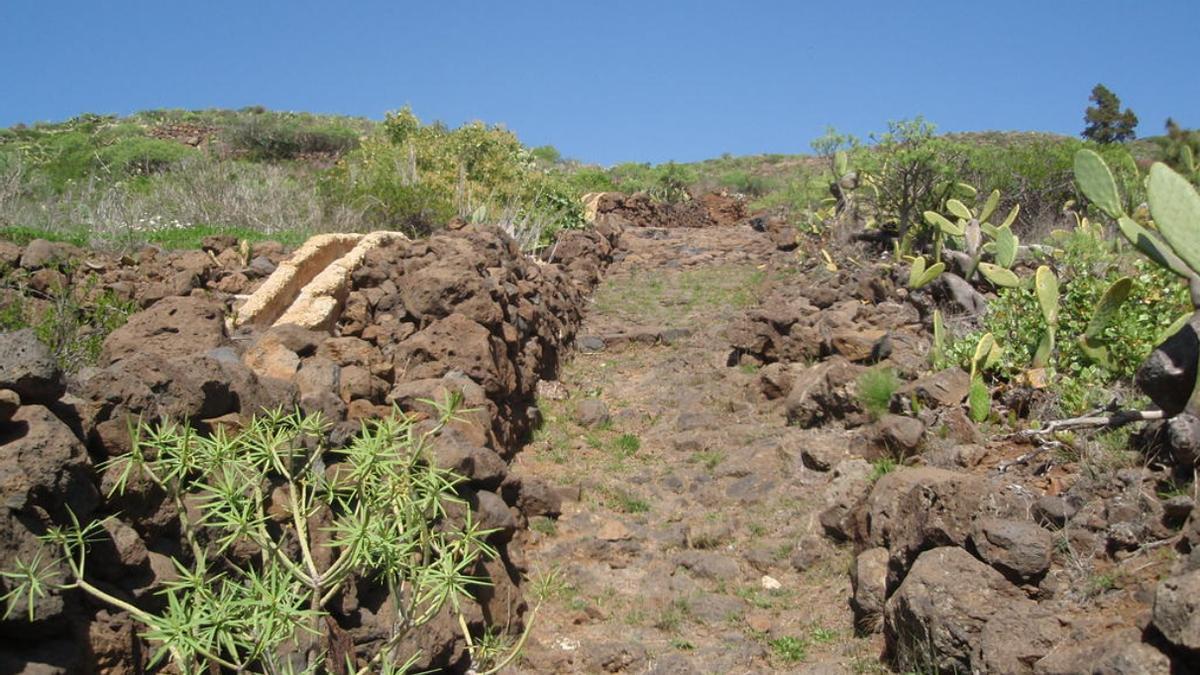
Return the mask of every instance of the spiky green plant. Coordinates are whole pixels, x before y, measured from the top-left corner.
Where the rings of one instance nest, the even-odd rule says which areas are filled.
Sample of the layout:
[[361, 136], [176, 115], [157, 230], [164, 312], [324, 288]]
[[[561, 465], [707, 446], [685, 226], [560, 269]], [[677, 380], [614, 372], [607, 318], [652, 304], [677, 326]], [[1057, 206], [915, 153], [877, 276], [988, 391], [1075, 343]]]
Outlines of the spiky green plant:
[[[998, 227], [989, 221], [995, 213], [1000, 199], [1000, 192], [995, 189], [978, 209], [972, 209], [957, 198], [947, 199], [945, 207], [954, 220], [934, 211], [927, 211], [923, 214], [927, 224], [934, 228], [934, 260], [941, 260], [944, 238], [960, 242], [968, 261], [965, 272], [965, 278], [970, 281], [977, 270], [991, 283], [1000, 287], [1014, 287], [1020, 284], [1020, 279], [1010, 269], [1016, 260], [1019, 247], [1019, 239], [1012, 231], [1011, 227], [1019, 212], [1019, 204], [1013, 208]], [[991, 263], [983, 260], [984, 253], [990, 253], [994, 259]], [[984, 236], [990, 237], [992, 241], [984, 242]]]
[[[1123, 236], [1152, 261], [1187, 281], [1193, 309], [1200, 309], [1200, 195], [1188, 180], [1163, 163], [1153, 163], [1146, 181], [1152, 222], [1142, 223], [1124, 211], [1113, 175], [1101, 157], [1095, 151], [1084, 149], [1075, 155], [1076, 180], [1081, 190], [1096, 207], [1115, 220]], [[1200, 416], [1200, 387], [1194, 384], [1185, 411], [1193, 416]]]
[[1035, 290], [1039, 306], [1047, 327], [1039, 342], [1033, 358], [1033, 368], [1044, 368], [1049, 362], [1055, 346], [1056, 333], [1058, 325], [1059, 301], [1059, 287], [1057, 277], [1048, 266], [1042, 265], [1035, 272]]
[[1091, 360], [1107, 368], [1111, 368], [1108, 346], [1103, 338], [1104, 331], [1112, 322], [1121, 306], [1129, 295], [1134, 281], [1129, 277], [1122, 277], [1108, 287], [1096, 306], [1092, 316], [1088, 323], [1084, 333], [1077, 338], [1080, 348]]
[[[99, 521], [51, 529], [43, 538], [50, 550], [3, 573], [11, 589], [5, 597], [8, 614], [27, 606], [48, 589], [78, 589], [105, 604], [128, 612], [143, 627], [142, 634], [152, 647], [150, 665], [191, 673], [223, 671], [280, 673], [294, 668], [321, 669], [329, 649], [328, 606], [350, 583], [367, 579], [387, 590], [397, 614], [386, 639], [371, 653], [360, 653], [350, 672], [405, 672], [421, 655], [401, 652], [403, 642], [449, 606], [458, 616], [469, 650], [478, 651], [462, 617], [461, 600], [486, 580], [473, 576], [479, 562], [497, 554], [455, 488], [464, 479], [432, 463], [428, 444], [457, 413], [457, 398], [434, 404], [439, 414], [429, 422], [397, 412], [390, 418], [364, 423], [359, 435], [346, 448], [328, 448], [324, 442], [326, 425], [319, 415], [288, 414], [278, 410], [256, 417], [240, 435], [227, 435], [220, 426], [210, 438], [171, 421], [135, 428], [131, 452], [112, 461], [118, 475], [112, 493], [124, 493], [132, 483], [149, 481], [168, 495], [178, 508], [184, 551], [174, 561], [180, 577], [159, 587], [166, 608], [155, 613], [125, 601], [89, 581], [89, 546], [103, 530]], [[60, 579], [44, 561], [52, 558], [66, 565], [68, 576]]]

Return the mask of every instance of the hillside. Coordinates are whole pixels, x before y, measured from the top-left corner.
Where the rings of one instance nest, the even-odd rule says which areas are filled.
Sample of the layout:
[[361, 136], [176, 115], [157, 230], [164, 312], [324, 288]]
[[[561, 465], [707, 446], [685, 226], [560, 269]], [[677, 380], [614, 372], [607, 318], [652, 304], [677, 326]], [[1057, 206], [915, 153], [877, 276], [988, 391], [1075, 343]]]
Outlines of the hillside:
[[[687, 164], [587, 166], [482, 122], [451, 129], [400, 109], [379, 121], [247, 109], [84, 118], [0, 132], [0, 603], [0, 672], [507, 673], [682, 672], [952, 673], [1193, 672], [1200, 668], [1199, 350], [1198, 170], [1187, 142], [1100, 145], [1039, 133], [936, 134], [922, 119], [896, 123], [865, 145], [830, 130], [815, 155], [727, 157]], [[1158, 147], [1175, 168], [1144, 161]]]

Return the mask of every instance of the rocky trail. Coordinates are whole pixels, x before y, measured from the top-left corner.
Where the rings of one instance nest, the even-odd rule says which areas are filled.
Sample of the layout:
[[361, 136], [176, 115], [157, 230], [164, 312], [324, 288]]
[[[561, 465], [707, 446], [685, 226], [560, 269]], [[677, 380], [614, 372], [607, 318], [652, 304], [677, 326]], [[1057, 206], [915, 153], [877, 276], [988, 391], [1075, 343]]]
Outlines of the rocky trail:
[[729, 324], [774, 284], [796, 282], [793, 254], [779, 252], [762, 233], [742, 227], [626, 230], [620, 254], [597, 291], [577, 339], [578, 349], [556, 382], [543, 383], [539, 393], [545, 421], [534, 441], [514, 461], [522, 473], [538, 475], [559, 486], [565, 497], [560, 518], [532, 520], [526, 550], [530, 570], [557, 576], [556, 594], [538, 616], [522, 672], [864, 672], [876, 667], [880, 641], [854, 637], [848, 604], [850, 552], [826, 543], [817, 518], [831, 474], [805, 468], [800, 449], [821, 444], [825, 432], [788, 426], [780, 410], [761, 405], [756, 367], [730, 365]]
[[[714, 194], [680, 207], [605, 192], [589, 201], [594, 227], [563, 231], [543, 256], [528, 256], [497, 227], [459, 223], [422, 241], [387, 234], [319, 236], [291, 255], [277, 244], [244, 245], [231, 237], [210, 237], [201, 251], [167, 253], [152, 247], [111, 260], [45, 240], [0, 247], [0, 268], [13, 284], [0, 298], [50, 312], [41, 288], [94, 288], [142, 309], [97, 343], [96, 364], [68, 374], [31, 328], [0, 334], [0, 570], [43, 550], [39, 534], [81, 518], [104, 522], [92, 571], [115, 595], [151, 613], [182, 559], [180, 507], [149, 481], [113, 491], [136, 421], [188, 420], [199, 434], [238, 433], [264, 408], [296, 408], [328, 419], [330, 444], [345, 444], [369, 421], [403, 412], [419, 422], [434, 413], [429, 401], [459, 399], [469, 410], [429, 441], [429, 461], [462, 477], [453, 489], [498, 554], [473, 572], [486, 583], [456, 610], [448, 605], [396, 648], [419, 656], [417, 670], [482, 671], [531, 627], [521, 653], [503, 672], [748, 673], [1196, 673], [1200, 665], [1200, 513], [1195, 508], [1194, 461], [1163, 450], [1162, 426], [1081, 434], [1038, 447], [1011, 432], [1034, 422], [1040, 392], [1032, 386], [994, 386], [989, 419], [976, 423], [967, 416], [968, 374], [957, 366], [930, 371], [934, 308], [963, 327], [978, 323], [982, 292], [951, 275], [921, 291], [907, 290], [902, 268], [864, 246], [799, 238], [783, 218], [747, 215], [737, 199]], [[148, 654], [136, 618], [69, 587], [37, 597], [35, 616], [0, 619], [0, 672], [145, 672]], [[365, 573], [329, 604], [324, 640], [365, 666], [401, 620], [386, 588]], [[1184, 391], [1193, 376], [1184, 367], [1158, 369], [1157, 391]], [[490, 652], [467, 648], [463, 624]], [[313, 548], [327, 544], [319, 528], [308, 532]], [[460, 507], [445, 522], [467, 517]]]

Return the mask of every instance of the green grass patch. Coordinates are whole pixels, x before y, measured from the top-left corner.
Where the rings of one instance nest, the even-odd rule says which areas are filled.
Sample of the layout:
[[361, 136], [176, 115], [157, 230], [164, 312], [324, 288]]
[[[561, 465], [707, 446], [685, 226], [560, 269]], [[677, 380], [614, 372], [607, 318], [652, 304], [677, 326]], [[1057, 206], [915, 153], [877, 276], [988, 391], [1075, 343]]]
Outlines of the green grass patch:
[[862, 373], [857, 380], [859, 401], [873, 419], [877, 419], [888, 412], [892, 397], [901, 384], [900, 380], [893, 369], [888, 367], [879, 366], [870, 369]]

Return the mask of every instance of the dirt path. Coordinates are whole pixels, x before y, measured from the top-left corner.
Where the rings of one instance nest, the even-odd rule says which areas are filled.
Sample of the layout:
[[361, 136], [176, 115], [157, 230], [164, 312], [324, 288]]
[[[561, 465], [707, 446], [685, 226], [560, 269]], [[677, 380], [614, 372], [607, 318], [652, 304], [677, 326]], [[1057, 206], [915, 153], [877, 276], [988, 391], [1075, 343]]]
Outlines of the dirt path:
[[560, 519], [535, 519], [525, 549], [531, 571], [558, 573], [557, 592], [539, 617], [519, 672], [600, 672], [713, 673], [764, 672], [871, 672], [877, 669], [878, 641], [854, 638], [848, 606], [850, 551], [834, 548], [821, 537], [817, 516], [830, 474], [807, 470], [799, 450], [827, 433], [786, 427], [783, 415], [760, 399], [754, 369], [726, 366], [730, 348], [723, 332], [740, 311], [757, 303], [766, 284], [803, 282], [790, 268], [791, 254], [776, 253], [768, 238], [746, 227], [694, 229], [630, 229], [622, 238], [627, 255], [611, 267], [586, 320], [576, 355], [564, 368], [560, 381], [543, 387], [544, 428], [516, 461], [522, 471], [545, 477], [567, 493]]

